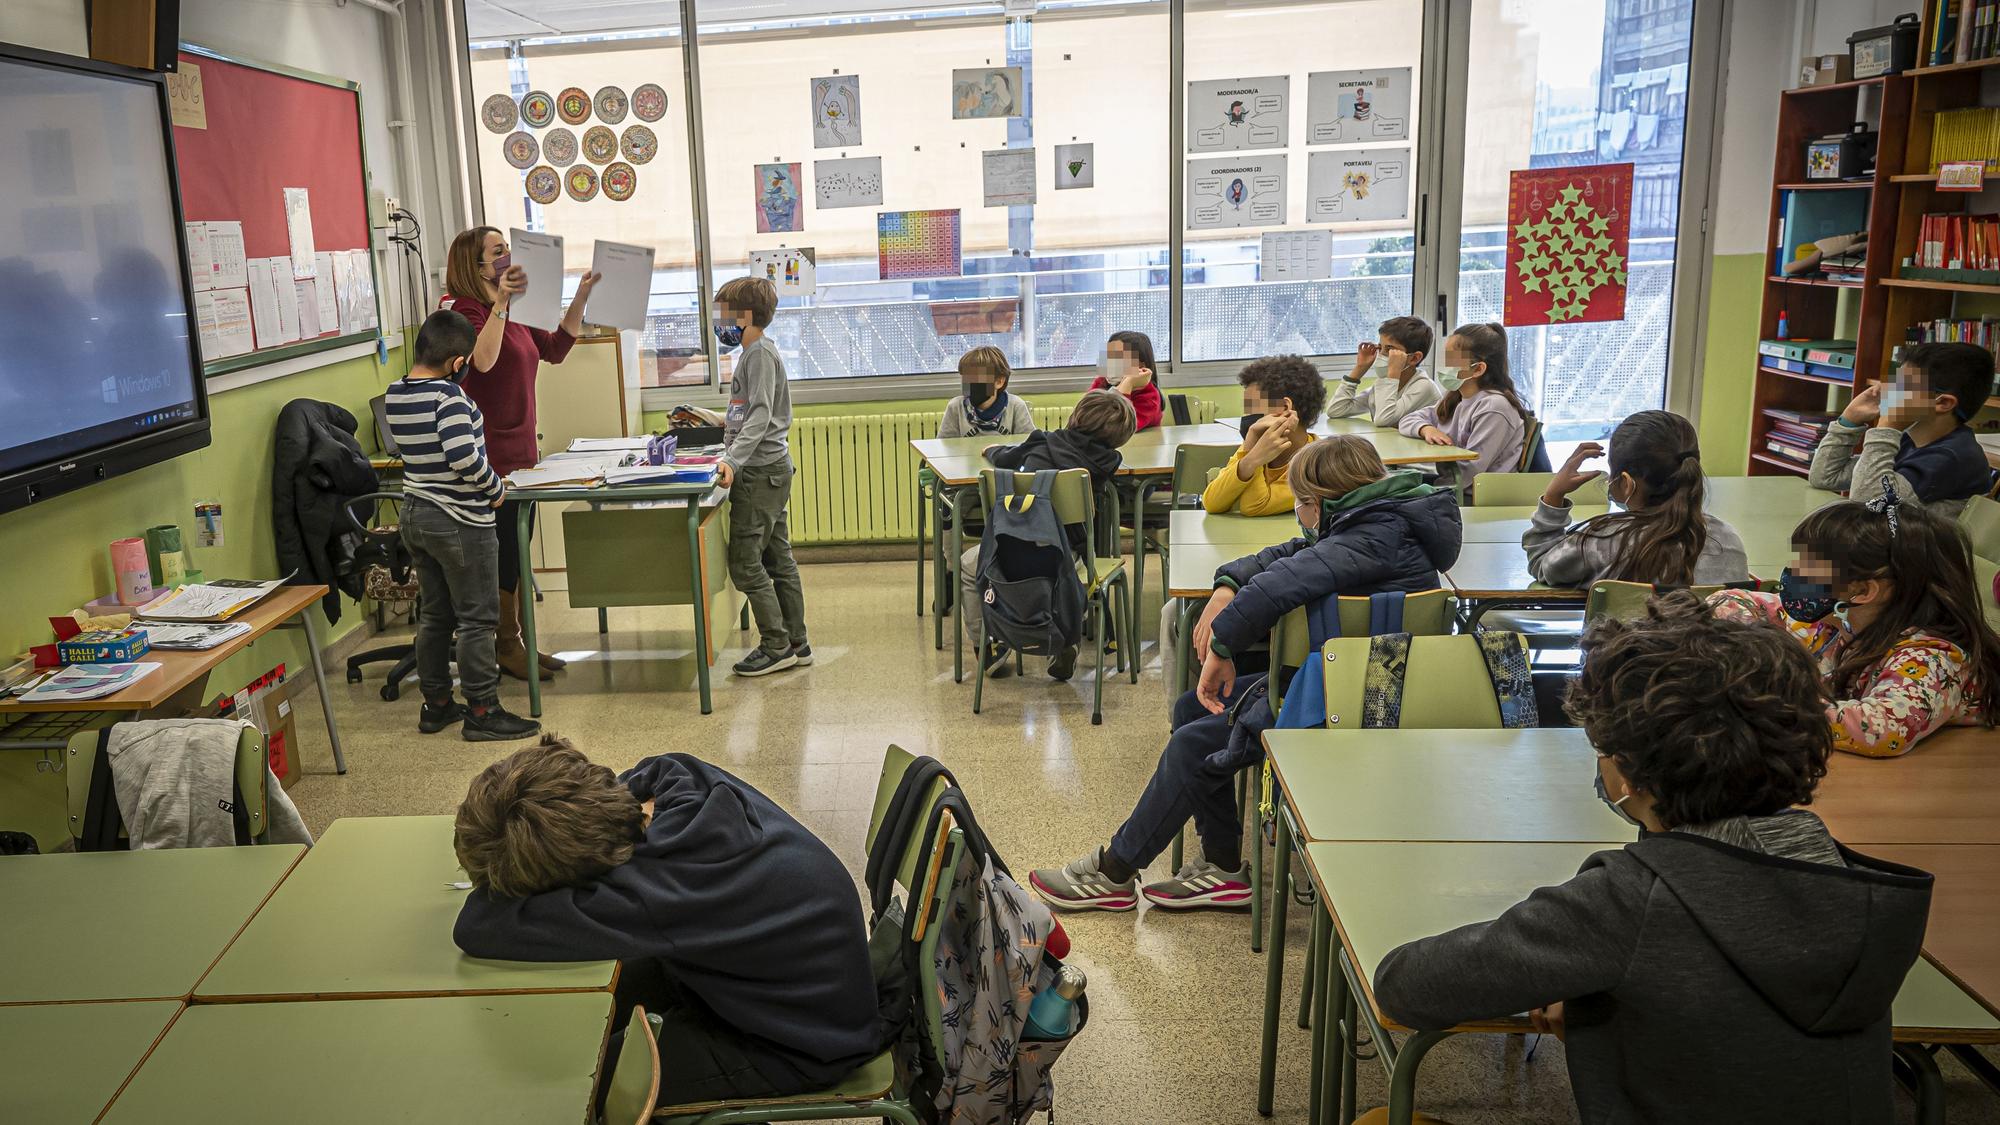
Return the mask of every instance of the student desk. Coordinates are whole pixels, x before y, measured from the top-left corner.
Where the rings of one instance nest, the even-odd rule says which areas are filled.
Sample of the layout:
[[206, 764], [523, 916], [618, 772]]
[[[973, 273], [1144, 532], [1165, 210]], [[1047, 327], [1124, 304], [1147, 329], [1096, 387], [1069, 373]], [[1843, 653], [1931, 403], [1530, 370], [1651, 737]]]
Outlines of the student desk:
[[[1366, 417], [1322, 418], [1308, 428], [1313, 437], [1352, 435], [1364, 437], [1373, 445], [1385, 464], [1391, 466], [1430, 464], [1476, 460], [1476, 453], [1453, 446], [1433, 446], [1422, 439], [1405, 436], [1393, 427], [1377, 427]], [[1241, 445], [1241, 416], [1217, 419], [1235, 434], [1229, 444]]]
[[[1467, 1024], [1445, 1032], [1413, 1032], [1395, 1046], [1388, 1032], [1400, 1029], [1381, 1012], [1372, 989], [1376, 970], [1391, 950], [1407, 942], [1498, 916], [1538, 888], [1567, 881], [1587, 857], [1603, 847], [1589, 842], [1309, 842], [1303, 849], [1324, 909], [1315, 909], [1315, 963], [1324, 970], [1314, 1023], [1315, 1084], [1311, 1121], [1340, 1104], [1339, 1122], [1350, 1121], [1354, 1094], [1353, 1057], [1344, 1044], [1359, 1026], [1368, 1028], [1390, 1079], [1389, 1121], [1395, 1125], [1410, 1123], [1417, 1071], [1424, 1055], [1439, 1041], [1459, 1031], [1523, 1034], [1530, 1030], [1525, 1020], [1506, 1018]], [[1891, 1010], [1898, 1052], [1919, 1074], [1919, 1122], [1943, 1122], [1943, 1087], [1934, 1064], [1916, 1043], [2000, 1043], [2000, 1021], [1920, 957], [1913, 965]]]
[[140, 718], [163, 708], [192, 707], [202, 702], [209, 674], [218, 665], [275, 629], [298, 627], [305, 632], [309, 657], [338, 774], [346, 774], [344, 755], [323, 664], [320, 634], [311, 609], [329, 590], [323, 585], [280, 586], [232, 620], [250, 625], [250, 632], [206, 651], [149, 651], [139, 662], [158, 663], [161, 667], [119, 692], [95, 700], [31, 703], [12, 698], [0, 703], [0, 749], [61, 750], [72, 734], [123, 718]]
[[0, 1009], [7, 1005], [110, 1000], [184, 1000], [307, 849], [298, 844], [247, 847], [19, 856], [0, 862]]
[[309, 1125], [351, 1125], [358, 1122], [587, 1122], [612, 1012], [612, 997], [602, 993], [205, 1005], [185, 1010], [110, 1107], [103, 1121], [140, 1124], [221, 1120], [232, 1116]]
[[466, 892], [450, 885], [464, 879], [452, 847], [452, 816], [345, 818], [336, 821], [194, 991], [196, 1004], [279, 999], [338, 999], [606, 991], [616, 977], [616, 962], [530, 963], [480, 960], [464, 956], [452, 942], [453, 925]]
[[[703, 532], [705, 513], [712, 514], [728, 497], [711, 482], [582, 487], [568, 486], [508, 489], [506, 499], [518, 501], [520, 574], [533, 575], [530, 524], [534, 504], [554, 502], [581, 502], [593, 505], [657, 502], [676, 502], [685, 515], [686, 537], [686, 575], [704, 575]], [[693, 608], [694, 648], [701, 714], [712, 713], [710, 665], [713, 659], [706, 590], [689, 590]], [[522, 628], [524, 644], [531, 654], [536, 651], [537, 633], [535, 598], [522, 598]], [[539, 676], [528, 677], [531, 716], [542, 716], [542, 690]], [[604, 604], [637, 604], [625, 599]], [[600, 631], [605, 627], [600, 608]]]
[[0, 1115], [0, 1120], [28, 1125], [95, 1121], [152, 1049], [184, 1006], [178, 1001], [0, 1006]]
[[1936, 879], [1924, 946], [1928, 957], [1991, 1010], [2000, 1014], [2000, 931], [2000, 846], [1989, 844], [1877, 844], [1864, 849], [1870, 854], [1932, 872]]

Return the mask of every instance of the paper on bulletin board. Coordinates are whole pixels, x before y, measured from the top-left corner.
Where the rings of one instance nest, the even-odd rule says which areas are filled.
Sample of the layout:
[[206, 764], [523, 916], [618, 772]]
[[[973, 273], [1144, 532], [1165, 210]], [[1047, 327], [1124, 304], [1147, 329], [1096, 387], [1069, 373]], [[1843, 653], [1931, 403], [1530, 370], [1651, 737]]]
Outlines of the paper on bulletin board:
[[880, 206], [884, 202], [881, 157], [862, 157], [858, 158], [814, 160], [814, 188], [817, 206], [824, 209], [873, 206]]
[[278, 309], [280, 342], [287, 344], [301, 340], [300, 303], [296, 280], [289, 275], [292, 268], [288, 259], [280, 257], [268, 259]]
[[812, 295], [816, 290], [816, 255], [813, 247], [800, 247], [769, 250], [752, 250], [749, 257], [752, 276], [761, 275], [774, 284], [780, 297]]
[[512, 298], [509, 308], [512, 321], [531, 327], [553, 332], [562, 318], [563, 241], [562, 237], [515, 228], [509, 231], [509, 244], [513, 265], [523, 268], [527, 276], [527, 290]]
[[814, 142], [814, 148], [852, 148], [862, 144], [861, 106], [858, 75], [836, 75], [812, 79], [810, 84]]
[[247, 288], [251, 306], [256, 348], [270, 348], [282, 345], [277, 294], [273, 281], [270, 259], [260, 258], [246, 262]]
[[990, 207], [1001, 206], [1030, 205], [1036, 202], [1035, 149], [1029, 148], [984, 150], [982, 162], [984, 205]]
[[1620, 164], [1517, 170], [1511, 174], [1508, 211], [1502, 320], [1507, 326], [1624, 320], [1626, 309], [1630, 219], [1634, 164]]
[[312, 278], [316, 272], [315, 250], [308, 189], [300, 187], [283, 188], [291, 261], [292, 277], [297, 278]]
[[205, 357], [220, 359], [249, 353], [255, 349], [250, 298], [246, 288], [215, 289], [203, 295], [209, 302], [214, 328], [215, 352], [204, 350]]
[[1308, 145], [1337, 144], [1408, 139], [1411, 110], [1412, 68], [1411, 67], [1314, 72], [1308, 75], [1307, 114]]
[[594, 245], [591, 270], [602, 275], [585, 310], [591, 323], [627, 330], [639, 331], [644, 329], [648, 312], [655, 257], [654, 248], [597, 240]]
[[213, 268], [211, 288], [242, 288], [248, 285], [246, 270], [246, 252], [241, 221], [211, 221], [205, 224], [208, 250]]
[[207, 130], [207, 118], [200, 65], [182, 59], [176, 72], [169, 72], [164, 75], [169, 96], [172, 123], [176, 127]]
[[1318, 280], [1331, 278], [1332, 231], [1322, 229], [1301, 231], [1275, 231], [1263, 233], [1261, 241], [1259, 280], [1269, 282]]
[[318, 321], [324, 332], [338, 332], [340, 324], [338, 282], [333, 264], [336, 256], [333, 252], [319, 252], [316, 256], [317, 275], [315, 289]]
[[338, 252], [347, 258], [351, 282], [342, 311], [343, 332], [369, 331], [377, 328], [379, 320], [370, 253], [367, 249]]
[[1083, 189], [1094, 187], [1094, 143], [1076, 143], [1055, 145], [1055, 189], [1060, 190]]
[[1186, 221], [1188, 230], [1284, 225], [1287, 213], [1287, 157], [1283, 154], [1255, 156], [1235, 156], [1190, 160], [1186, 163]]
[[207, 224], [200, 222], [184, 223], [190, 284], [197, 293], [213, 288], [214, 262], [209, 245]]
[[318, 278], [298, 279], [293, 282], [297, 296], [301, 339], [315, 339], [331, 329], [320, 321], [317, 291]]
[[1383, 149], [1348, 149], [1314, 152], [1308, 155], [1308, 192], [1307, 221], [1317, 223], [1395, 220], [1407, 217], [1410, 192], [1410, 150], [1406, 148]]
[[1187, 147], [1190, 152], [1209, 152], [1284, 148], [1288, 141], [1289, 76], [1192, 81], [1187, 84]]

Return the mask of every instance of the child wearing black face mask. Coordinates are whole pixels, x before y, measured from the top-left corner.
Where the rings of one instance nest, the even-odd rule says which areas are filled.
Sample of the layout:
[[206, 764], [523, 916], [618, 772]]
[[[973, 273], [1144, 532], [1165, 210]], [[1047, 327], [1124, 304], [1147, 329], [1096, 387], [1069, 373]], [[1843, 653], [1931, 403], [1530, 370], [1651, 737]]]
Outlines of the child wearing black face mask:
[[[503, 502], [504, 484], [488, 462], [483, 415], [457, 384], [474, 349], [476, 335], [468, 319], [453, 310], [433, 312], [418, 333], [410, 374], [387, 389], [384, 406], [393, 439], [403, 459], [404, 501], [399, 517], [401, 539], [412, 556], [422, 592], [414, 647], [423, 698], [418, 729], [431, 734], [462, 722], [462, 737], [470, 742], [520, 739], [539, 734], [540, 724], [509, 713], [499, 704], [495, 635], [499, 617], [498, 542], [494, 512]], [[453, 701], [451, 669], [454, 635], [464, 707]]]
[[1008, 394], [1007, 388], [1012, 371], [1003, 351], [990, 345], [971, 349], [959, 359], [958, 368], [964, 392], [949, 402], [941, 419], [938, 438], [1026, 434], [1036, 428], [1028, 400]]
[[1892, 480], [1868, 488], [1878, 498], [1870, 503], [1840, 502], [1809, 515], [1794, 532], [1797, 562], [1783, 572], [1778, 593], [1720, 592], [1709, 599], [1718, 617], [1769, 622], [1788, 631], [1816, 657], [1831, 701], [1826, 705], [1835, 749], [1871, 757], [1898, 757], [1939, 727], [1956, 724], [1992, 724], [2000, 715], [2000, 638], [1985, 622], [1974, 580], [1969, 543], [1958, 525], [1922, 505], [1902, 500]]

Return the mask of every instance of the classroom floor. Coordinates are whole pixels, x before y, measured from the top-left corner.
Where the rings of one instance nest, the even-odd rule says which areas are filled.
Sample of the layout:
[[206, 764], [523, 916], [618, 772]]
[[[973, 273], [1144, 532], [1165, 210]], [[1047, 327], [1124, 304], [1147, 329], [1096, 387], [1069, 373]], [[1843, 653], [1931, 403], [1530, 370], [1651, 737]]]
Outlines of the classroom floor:
[[[951, 649], [934, 650], [929, 619], [916, 617], [913, 563], [812, 564], [803, 568], [815, 666], [747, 682], [726, 674], [755, 634], [724, 633], [711, 716], [697, 713], [686, 609], [615, 610], [601, 650], [593, 612], [568, 609], [559, 590], [549, 590], [541, 614], [546, 645], [574, 661], [545, 691], [545, 725], [614, 769], [668, 750], [699, 754], [757, 785], [819, 834], [857, 873], [883, 747], [892, 742], [943, 760], [965, 787], [993, 844], [1016, 872], [1061, 863], [1107, 839], [1144, 785], [1167, 734], [1166, 699], [1156, 661], [1133, 683], [1106, 679], [1103, 726], [1090, 726], [1088, 664], [1066, 685], [1039, 674], [989, 683], [982, 716], [970, 713], [971, 685], [951, 682]], [[1065, 1120], [1104, 1125], [1299, 1123], [1306, 1119], [1306, 1036], [1293, 1021], [1308, 912], [1293, 909], [1275, 1117], [1260, 1118], [1253, 1107], [1265, 959], [1248, 951], [1248, 911], [1176, 915], [1143, 909], [1137, 913], [1067, 916], [1076, 962], [1088, 973], [1093, 1020], [1056, 1069], [1058, 1109]], [[474, 774], [515, 747], [417, 734], [414, 680], [398, 703], [381, 702], [379, 665], [364, 684], [335, 686], [350, 773], [309, 773], [291, 792], [316, 834], [339, 816], [450, 814]], [[1575, 1121], [1560, 1042], [1544, 1038], [1530, 1055], [1522, 1037], [1459, 1036], [1434, 1049], [1422, 1068], [1418, 1106], [1459, 1125], [1525, 1125]], [[2000, 1123], [2000, 1099], [1945, 1057], [1952, 1124]], [[1365, 1060], [1358, 1069], [1361, 1107], [1384, 1104], [1387, 1090], [1379, 1064]], [[322, 730], [302, 721], [307, 768], [331, 770]], [[526, 685], [507, 681], [506, 702], [525, 713]]]

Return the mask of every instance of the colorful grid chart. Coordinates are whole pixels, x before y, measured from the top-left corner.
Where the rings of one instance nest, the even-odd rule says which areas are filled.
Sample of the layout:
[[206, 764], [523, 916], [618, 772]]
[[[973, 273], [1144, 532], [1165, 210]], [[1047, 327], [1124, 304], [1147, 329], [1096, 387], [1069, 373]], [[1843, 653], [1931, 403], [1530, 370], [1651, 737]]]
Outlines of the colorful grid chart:
[[882, 280], [915, 279], [961, 275], [961, 223], [959, 209], [878, 212], [878, 245], [879, 275]]

